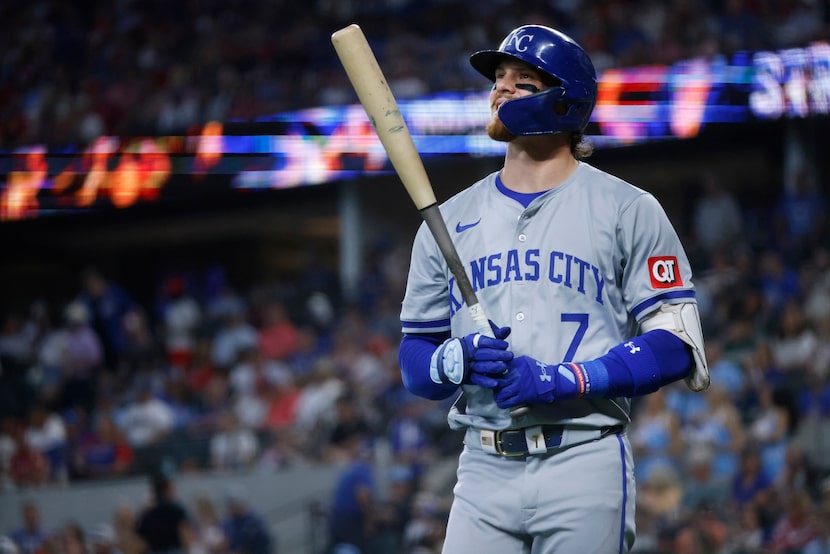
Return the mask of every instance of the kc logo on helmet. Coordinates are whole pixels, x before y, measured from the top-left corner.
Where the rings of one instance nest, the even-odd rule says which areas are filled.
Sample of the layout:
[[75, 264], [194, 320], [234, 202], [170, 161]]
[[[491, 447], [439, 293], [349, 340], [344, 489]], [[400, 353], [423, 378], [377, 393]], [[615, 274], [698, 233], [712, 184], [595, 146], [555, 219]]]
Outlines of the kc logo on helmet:
[[529, 47], [529, 43], [533, 41], [535, 35], [529, 34], [524, 34], [520, 31], [509, 35], [505, 40], [500, 49], [505, 50], [512, 45], [513, 49], [518, 52], [523, 52], [527, 51]]
[[648, 269], [652, 287], [658, 289], [675, 287], [683, 285], [681, 274], [676, 256], [660, 256], [658, 257], [652, 257], [648, 258]]

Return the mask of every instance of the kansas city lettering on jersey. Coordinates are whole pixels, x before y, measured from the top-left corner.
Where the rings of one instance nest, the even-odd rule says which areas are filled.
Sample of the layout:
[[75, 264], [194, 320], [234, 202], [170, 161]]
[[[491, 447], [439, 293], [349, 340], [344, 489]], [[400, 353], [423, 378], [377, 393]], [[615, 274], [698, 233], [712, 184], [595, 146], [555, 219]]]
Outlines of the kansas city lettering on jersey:
[[[599, 304], [603, 304], [603, 296], [604, 280], [598, 267], [572, 254], [558, 251], [552, 251], [544, 255], [537, 248], [523, 251], [512, 249], [505, 252], [498, 252], [469, 261], [471, 283], [475, 291], [509, 282], [520, 281], [539, 281], [544, 280], [554, 285], [561, 286], [592, 298]], [[463, 301], [455, 285], [455, 279], [450, 279], [450, 299], [452, 316], [462, 307]]]

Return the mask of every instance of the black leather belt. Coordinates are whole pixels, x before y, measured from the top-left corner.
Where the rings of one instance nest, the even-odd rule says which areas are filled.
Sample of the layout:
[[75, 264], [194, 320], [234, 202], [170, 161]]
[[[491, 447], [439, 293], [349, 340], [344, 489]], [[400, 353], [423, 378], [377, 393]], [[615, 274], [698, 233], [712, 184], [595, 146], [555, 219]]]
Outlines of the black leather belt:
[[[533, 450], [537, 452], [541, 449], [548, 450], [568, 445], [562, 444], [567, 427], [563, 425], [541, 425], [536, 433], [528, 434], [526, 429], [492, 431], [492, 440], [487, 432], [481, 434], [482, 446], [494, 448], [496, 453], [506, 457], [523, 456], [532, 453], [527, 441], [535, 441]], [[624, 425], [601, 427], [591, 440], [598, 440], [606, 436], [624, 431]], [[493, 441], [493, 445], [488, 445], [489, 440]]]

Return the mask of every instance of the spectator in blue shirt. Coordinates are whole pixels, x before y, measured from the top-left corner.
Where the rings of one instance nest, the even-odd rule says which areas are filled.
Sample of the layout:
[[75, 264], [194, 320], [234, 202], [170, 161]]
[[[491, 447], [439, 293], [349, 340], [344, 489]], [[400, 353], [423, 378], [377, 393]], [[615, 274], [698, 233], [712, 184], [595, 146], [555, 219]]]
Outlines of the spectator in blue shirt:
[[42, 529], [40, 519], [40, 513], [36, 504], [28, 500], [22, 505], [21, 510], [22, 519], [23, 526], [11, 532], [9, 536], [17, 546], [21, 554], [38, 554], [43, 552], [44, 545], [48, 538], [46, 533]]
[[338, 554], [342, 552], [365, 552], [370, 538], [373, 521], [372, 513], [375, 500], [375, 482], [369, 443], [364, 434], [350, 436], [347, 442], [352, 459], [338, 477], [329, 514], [329, 554]]
[[244, 488], [240, 486], [233, 486], [228, 489], [226, 497], [228, 516], [223, 524], [223, 530], [227, 540], [229, 552], [236, 554], [273, 554], [277, 552], [275, 542], [266, 524], [248, 505]]
[[135, 309], [136, 305], [132, 297], [124, 288], [108, 279], [97, 269], [89, 268], [83, 272], [81, 276], [83, 287], [78, 299], [86, 305], [91, 317], [90, 323], [101, 338], [104, 348], [104, 356], [106, 368], [110, 371], [116, 371], [127, 344], [124, 325], [125, 317]]

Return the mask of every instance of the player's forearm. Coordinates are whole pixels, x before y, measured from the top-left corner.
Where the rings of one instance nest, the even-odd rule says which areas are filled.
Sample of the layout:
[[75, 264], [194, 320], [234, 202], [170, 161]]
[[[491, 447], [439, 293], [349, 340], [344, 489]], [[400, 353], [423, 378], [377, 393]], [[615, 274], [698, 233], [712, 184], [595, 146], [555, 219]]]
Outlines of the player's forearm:
[[511, 408], [518, 405], [543, 403], [580, 398], [600, 397], [607, 398], [640, 396], [653, 392], [663, 386], [685, 377], [693, 368], [693, 360], [686, 343], [671, 332], [661, 329], [656, 329], [629, 340], [611, 349], [606, 355], [591, 361], [548, 364], [526, 356], [519, 356], [512, 361], [508, 373], [503, 376], [493, 396], [500, 408]]
[[423, 337], [412, 335], [405, 335], [402, 340], [399, 351], [399, 363], [401, 370], [403, 383], [407, 390], [416, 395], [432, 400], [439, 400], [449, 397], [458, 389], [458, 385], [447, 383], [436, 383], [430, 377], [430, 362], [432, 355], [438, 347], [441, 341], [431, 337]]
[[584, 390], [582, 396], [617, 397], [633, 397], [648, 394], [657, 390], [663, 386], [684, 378], [692, 368], [693, 361], [687, 345], [678, 337], [666, 330], [657, 329], [636, 337], [613, 348], [605, 356], [580, 364], [566, 364], [583, 371], [585, 375], [592, 383], [590, 392]]

